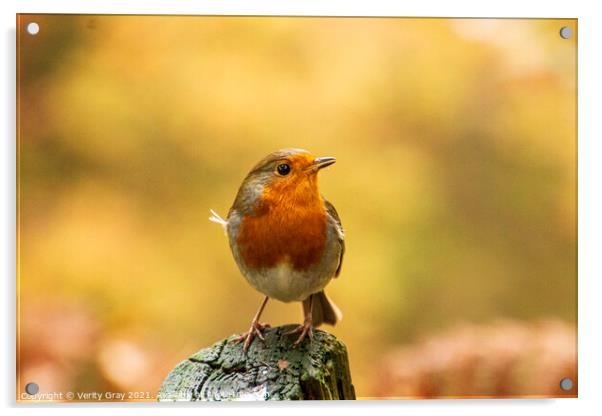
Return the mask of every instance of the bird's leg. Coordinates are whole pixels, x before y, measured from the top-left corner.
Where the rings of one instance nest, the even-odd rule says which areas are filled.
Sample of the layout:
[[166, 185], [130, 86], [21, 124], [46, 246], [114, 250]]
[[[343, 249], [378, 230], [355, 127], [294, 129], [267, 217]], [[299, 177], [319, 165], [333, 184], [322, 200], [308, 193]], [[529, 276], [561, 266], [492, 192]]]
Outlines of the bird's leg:
[[310, 339], [313, 338], [313, 333], [312, 326], [313, 328], [312, 317], [313, 295], [310, 295], [309, 300], [309, 307], [304, 319], [304, 323], [298, 326], [294, 329], [285, 333], [287, 336], [288, 334], [301, 333], [293, 345], [293, 348], [298, 346], [308, 335]]
[[266, 296], [256, 313], [251, 323], [251, 325], [248, 331], [240, 336], [232, 340], [232, 342], [239, 342], [244, 341], [243, 348], [244, 352], [246, 353], [255, 335], [260, 339], [265, 342], [265, 339], [262, 333], [263, 330], [270, 327], [268, 324], [264, 324], [259, 321], [261, 315], [266, 305], [269, 298]]

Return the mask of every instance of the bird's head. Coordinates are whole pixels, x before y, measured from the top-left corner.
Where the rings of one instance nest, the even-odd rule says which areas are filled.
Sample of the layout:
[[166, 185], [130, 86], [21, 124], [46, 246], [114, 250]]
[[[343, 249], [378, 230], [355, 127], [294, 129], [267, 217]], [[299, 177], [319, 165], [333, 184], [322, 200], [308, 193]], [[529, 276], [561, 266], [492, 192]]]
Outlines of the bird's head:
[[271, 153], [261, 160], [249, 173], [241, 186], [237, 200], [248, 203], [258, 198], [269, 200], [275, 203], [279, 201], [292, 200], [300, 203], [319, 198], [317, 175], [321, 169], [335, 163], [335, 157], [316, 157], [306, 150], [298, 149], [283, 149]]

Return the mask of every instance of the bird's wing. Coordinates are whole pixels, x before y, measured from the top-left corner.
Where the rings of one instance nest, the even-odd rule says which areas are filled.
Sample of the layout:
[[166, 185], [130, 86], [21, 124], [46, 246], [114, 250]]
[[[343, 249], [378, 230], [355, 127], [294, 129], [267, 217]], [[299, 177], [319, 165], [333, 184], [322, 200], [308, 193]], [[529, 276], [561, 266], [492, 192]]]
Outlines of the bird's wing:
[[334, 221], [337, 233], [338, 239], [341, 249], [338, 266], [335, 273], [335, 277], [339, 276], [341, 269], [344, 255], [345, 251], [344, 232], [341, 222], [340, 218], [335, 208], [328, 200], [324, 199], [326, 209], [327, 213]]

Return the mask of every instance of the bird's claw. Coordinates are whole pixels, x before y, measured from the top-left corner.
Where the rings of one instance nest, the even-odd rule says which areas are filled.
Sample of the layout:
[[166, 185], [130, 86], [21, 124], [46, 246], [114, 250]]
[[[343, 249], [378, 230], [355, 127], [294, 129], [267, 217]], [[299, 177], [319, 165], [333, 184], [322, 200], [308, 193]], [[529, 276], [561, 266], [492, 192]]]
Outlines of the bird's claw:
[[231, 342], [244, 342], [243, 346], [243, 350], [246, 354], [252, 342], [254, 337], [256, 336], [263, 342], [265, 342], [265, 338], [262, 331], [270, 327], [270, 325], [259, 322], [252, 322], [250, 327], [248, 331], [237, 337], [231, 340]]
[[285, 335], [289, 335], [297, 333], [301, 333], [297, 339], [293, 344], [293, 348], [297, 347], [308, 335], [310, 339], [313, 339], [313, 326], [311, 321], [306, 320], [302, 325], [299, 325], [295, 328], [289, 331], [285, 332]]

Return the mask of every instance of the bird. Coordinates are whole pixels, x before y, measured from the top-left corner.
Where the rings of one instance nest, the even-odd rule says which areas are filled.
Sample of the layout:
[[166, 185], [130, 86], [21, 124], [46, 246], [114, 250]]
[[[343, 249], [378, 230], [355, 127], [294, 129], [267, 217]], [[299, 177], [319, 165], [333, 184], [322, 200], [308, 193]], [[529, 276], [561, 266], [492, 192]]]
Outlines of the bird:
[[333, 326], [342, 319], [342, 312], [325, 294], [324, 289], [329, 282], [340, 275], [345, 249], [345, 236], [342, 224], [336, 209], [319, 191], [318, 174], [322, 169], [335, 163], [335, 157], [314, 157], [308, 150], [289, 148], [272, 152], [258, 162], [245, 177], [225, 220], [212, 209], [210, 220], [223, 226], [236, 264], [250, 285], [265, 296], [251, 323], [249, 330], [233, 340], [242, 343], [245, 354], [256, 337], [265, 342], [263, 331], [270, 326], [259, 321], [269, 298], [288, 303], [298, 301], [303, 303], [304, 322], [285, 334], [299, 334], [292, 348], [298, 347], [306, 337], [313, 338], [313, 328], [325, 323]]

